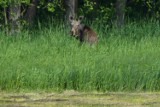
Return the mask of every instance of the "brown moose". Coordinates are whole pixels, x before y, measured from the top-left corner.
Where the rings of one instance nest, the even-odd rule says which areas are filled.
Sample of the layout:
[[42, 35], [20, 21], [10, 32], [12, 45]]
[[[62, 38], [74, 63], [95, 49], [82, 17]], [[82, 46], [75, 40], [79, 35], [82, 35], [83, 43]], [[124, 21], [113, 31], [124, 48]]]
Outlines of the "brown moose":
[[75, 37], [81, 41], [79, 42], [85, 42], [91, 44], [96, 44], [98, 41], [97, 34], [89, 27], [87, 25], [81, 24], [81, 22], [83, 18], [83, 16], [81, 16], [77, 19], [79, 20], [74, 19], [71, 15], [69, 18], [69, 19], [71, 23], [71, 35]]

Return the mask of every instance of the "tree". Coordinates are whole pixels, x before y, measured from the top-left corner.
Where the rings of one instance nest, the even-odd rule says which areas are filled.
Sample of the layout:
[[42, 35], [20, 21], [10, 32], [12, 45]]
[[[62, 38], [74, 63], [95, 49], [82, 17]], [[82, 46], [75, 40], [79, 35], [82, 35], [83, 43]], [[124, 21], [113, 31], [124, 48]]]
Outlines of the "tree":
[[69, 22], [69, 16], [77, 17], [77, 4], [78, 6], [77, 0], [64, 0], [65, 11], [66, 13], [65, 18], [67, 26]]
[[120, 27], [124, 25], [125, 12], [126, 2], [128, 0], [117, 0], [116, 3], [116, 21], [117, 27]]
[[9, 23], [10, 27], [9, 30], [10, 28], [9, 32], [10, 34], [14, 34], [18, 32], [20, 32], [20, 20], [21, 8], [21, 4], [18, 0], [18, 2], [14, 1], [12, 1], [9, 6]]
[[35, 18], [36, 16], [37, 7], [39, 0], [32, 0], [30, 4], [29, 5], [28, 9], [27, 10], [26, 19], [28, 23], [28, 24], [32, 26]]

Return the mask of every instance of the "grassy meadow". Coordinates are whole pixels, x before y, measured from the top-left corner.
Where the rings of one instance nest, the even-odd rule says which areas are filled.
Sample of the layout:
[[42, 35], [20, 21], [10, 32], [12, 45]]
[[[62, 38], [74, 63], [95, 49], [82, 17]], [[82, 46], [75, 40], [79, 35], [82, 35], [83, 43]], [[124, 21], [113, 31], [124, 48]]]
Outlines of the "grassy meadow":
[[125, 25], [123, 29], [110, 28], [106, 25], [103, 25], [94, 23], [90, 24], [92, 28], [96, 31], [98, 35], [99, 41], [98, 45], [92, 46], [85, 43], [81, 44], [74, 38], [70, 36], [62, 23], [58, 24], [54, 20], [50, 25], [46, 26], [39, 25], [38, 30], [30, 31], [22, 31], [22, 33], [16, 36], [7, 36], [2, 32], [0, 32], [0, 91], [37, 91], [35, 90], [49, 91], [75, 90], [82, 91], [102, 91], [100, 92], [112, 91], [160, 91], [160, 26], [159, 22], [155, 21], [145, 21], [137, 23], [131, 22]]

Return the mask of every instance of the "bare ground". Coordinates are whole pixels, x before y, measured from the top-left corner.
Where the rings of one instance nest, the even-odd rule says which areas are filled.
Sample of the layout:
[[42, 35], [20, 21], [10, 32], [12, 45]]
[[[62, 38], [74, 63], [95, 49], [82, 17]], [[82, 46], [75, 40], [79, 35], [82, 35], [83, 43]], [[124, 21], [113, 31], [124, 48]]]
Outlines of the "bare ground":
[[43, 92], [39, 93], [12, 93], [0, 92], [0, 107], [160, 107], [160, 94], [159, 92], [155, 93], [131, 93], [117, 92], [97, 93], [98, 92], [85, 93], [77, 92], [72, 90], [70, 91], [65, 91], [62, 93], [47, 93]]

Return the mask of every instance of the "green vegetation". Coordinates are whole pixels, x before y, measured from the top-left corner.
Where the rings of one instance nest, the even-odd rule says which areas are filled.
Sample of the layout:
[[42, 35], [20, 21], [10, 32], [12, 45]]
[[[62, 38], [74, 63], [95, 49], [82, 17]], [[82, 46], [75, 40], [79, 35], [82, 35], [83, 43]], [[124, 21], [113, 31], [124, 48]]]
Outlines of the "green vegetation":
[[87, 44], [81, 44], [74, 38], [70, 36], [67, 31], [62, 24], [56, 25], [56, 22], [52, 22], [48, 27], [42, 27], [39, 24], [39, 30], [29, 31], [24, 31], [20, 34], [16, 36], [5, 36], [3, 32], [0, 32], [0, 90], [4, 90], [6, 91], [10, 90], [14, 91], [33, 90], [59, 91], [67, 89], [72, 89], [80, 91], [92, 91], [96, 90], [105, 92], [106, 91], [160, 91], [160, 29], [159, 22], [150, 21], [146, 22], [132, 23], [128, 24], [121, 29], [115, 29], [114, 27], [109, 30], [107, 26], [96, 24], [91, 24], [92, 28], [96, 30], [99, 35], [99, 44], [96, 46], [91, 46]]

